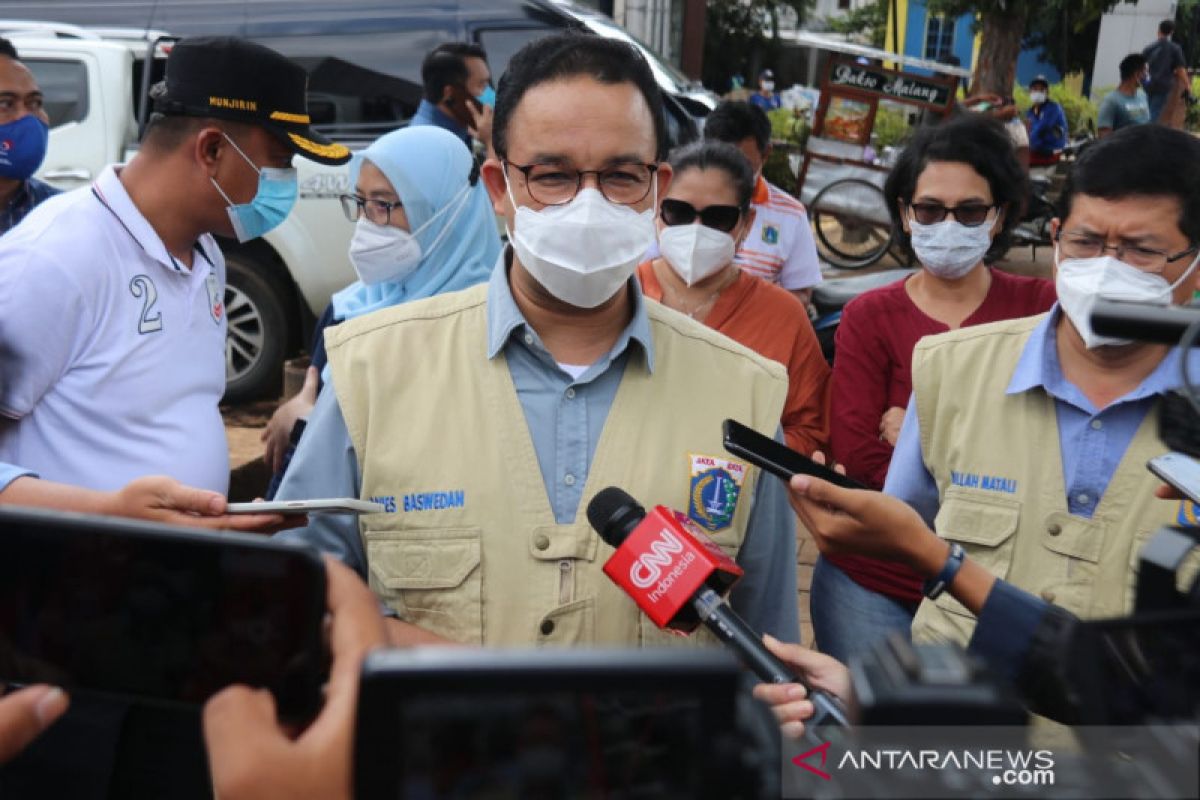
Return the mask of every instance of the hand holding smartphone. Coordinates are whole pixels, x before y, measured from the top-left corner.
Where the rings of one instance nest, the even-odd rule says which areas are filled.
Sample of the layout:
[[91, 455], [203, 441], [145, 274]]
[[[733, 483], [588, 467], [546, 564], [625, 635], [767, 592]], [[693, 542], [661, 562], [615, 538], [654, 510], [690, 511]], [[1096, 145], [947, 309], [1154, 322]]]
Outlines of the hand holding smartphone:
[[1200, 462], [1181, 453], [1171, 452], [1151, 459], [1147, 463], [1147, 467], [1152, 473], [1177, 490], [1186, 498], [1200, 505]]
[[838, 486], [851, 489], [867, 489], [868, 487], [777, 442], [732, 419], [726, 419], [722, 426], [725, 449], [789, 483], [792, 476], [799, 474], [807, 475], [821, 479]]

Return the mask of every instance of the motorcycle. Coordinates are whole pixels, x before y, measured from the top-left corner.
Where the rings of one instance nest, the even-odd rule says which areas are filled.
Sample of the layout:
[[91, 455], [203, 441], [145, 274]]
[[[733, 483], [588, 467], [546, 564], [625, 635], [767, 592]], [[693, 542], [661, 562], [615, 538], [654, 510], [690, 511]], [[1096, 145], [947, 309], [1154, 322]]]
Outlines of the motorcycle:
[[1073, 139], [1064, 148], [1060, 159], [1049, 172], [1044, 170], [1035, 174], [1031, 173], [1029, 180], [1029, 195], [1021, 221], [1012, 231], [1012, 246], [1030, 246], [1032, 254], [1035, 260], [1037, 247], [1053, 247], [1049, 223], [1057, 214], [1056, 208], [1061, 190], [1061, 184], [1075, 159], [1095, 138], [1089, 133]]

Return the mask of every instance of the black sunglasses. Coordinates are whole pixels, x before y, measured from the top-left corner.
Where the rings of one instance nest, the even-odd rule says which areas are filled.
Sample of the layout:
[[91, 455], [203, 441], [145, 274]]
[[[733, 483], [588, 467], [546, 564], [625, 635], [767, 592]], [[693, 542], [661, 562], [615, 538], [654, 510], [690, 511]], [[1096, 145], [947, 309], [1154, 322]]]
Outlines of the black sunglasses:
[[929, 203], [919, 202], [909, 204], [915, 220], [922, 225], [928, 225], [940, 223], [946, 218], [947, 214], [952, 214], [958, 223], [970, 227], [975, 227], [984, 223], [995, 206], [982, 203], [970, 203], [952, 207], [948, 207], [938, 203]]
[[730, 205], [710, 205], [700, 210], [685, 201], [669, 198], [664, 198], [661, 203], [660, 217], [667, 226], [672, 226], [692, 224], [698, 217], [704, 226], [729, 233], [737, 226], [742, 214], [742, 208]]

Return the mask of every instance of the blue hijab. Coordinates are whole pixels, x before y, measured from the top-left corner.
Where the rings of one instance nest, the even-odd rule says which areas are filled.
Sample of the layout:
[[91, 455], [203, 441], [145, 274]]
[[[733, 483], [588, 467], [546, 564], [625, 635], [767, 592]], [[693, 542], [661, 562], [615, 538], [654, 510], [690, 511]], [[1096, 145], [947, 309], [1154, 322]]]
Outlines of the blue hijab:
[[494, 211], [482, 179], [468, 189], [465, 201], [461, 194], [472, 170], [473, 158], [460, 139], [448, 132], [433, 126], [406, 127], [383, 136], [353, 158], [350, 168], [351, 185], [356, 183], [363, 160], [369, 161], [384, 174], [400, 198], [412, 232], [416, 231], [442, 210], [446, 211], [418, 234], [423, 256], [417, 268], [402, 279], [367, 286], [359, 280], [332, 296], [335, 319], [345, 320], [394, 305], [465, 288], [487, 280], [501, 250]]

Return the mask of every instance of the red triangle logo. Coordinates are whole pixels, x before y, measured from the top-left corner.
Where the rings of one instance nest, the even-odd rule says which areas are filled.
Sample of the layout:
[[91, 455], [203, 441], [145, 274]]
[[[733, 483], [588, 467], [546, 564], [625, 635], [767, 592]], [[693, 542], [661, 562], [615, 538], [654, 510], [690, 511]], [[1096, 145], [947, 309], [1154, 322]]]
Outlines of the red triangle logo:
[[825, 766], [831, 742], [824, 742], [824, 743], [805, 752], [793, 758], [792, 763], [819, 776], [825, 780], [831, 780], [830, 774], [807, 763], [807, 759], [815, 755], [820, 755], [820, 766]]

